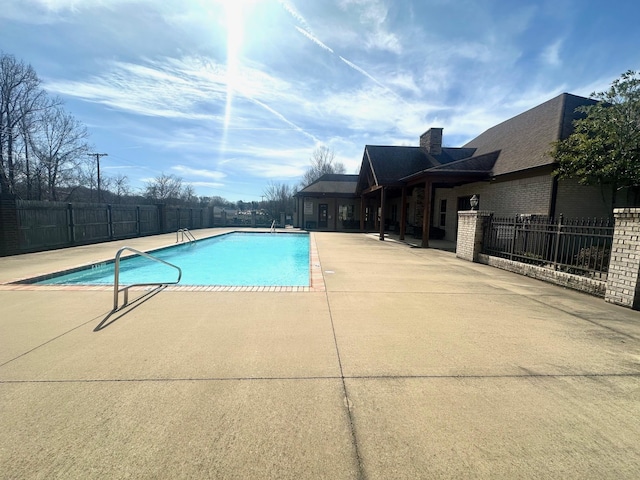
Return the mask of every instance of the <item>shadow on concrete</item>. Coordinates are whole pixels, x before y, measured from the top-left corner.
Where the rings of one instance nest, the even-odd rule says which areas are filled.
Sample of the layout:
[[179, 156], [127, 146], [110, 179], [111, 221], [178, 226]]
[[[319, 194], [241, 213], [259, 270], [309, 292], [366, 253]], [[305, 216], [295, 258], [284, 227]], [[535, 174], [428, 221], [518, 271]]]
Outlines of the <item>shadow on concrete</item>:
[[161, 285], [145, 293], [139, 297], [117, 309], [109, 312], [99, 324], [92, 331], [97, 332], [111, 325], [124, 316], [137, 308], [152, 298], [166, 288], [166, 285]]

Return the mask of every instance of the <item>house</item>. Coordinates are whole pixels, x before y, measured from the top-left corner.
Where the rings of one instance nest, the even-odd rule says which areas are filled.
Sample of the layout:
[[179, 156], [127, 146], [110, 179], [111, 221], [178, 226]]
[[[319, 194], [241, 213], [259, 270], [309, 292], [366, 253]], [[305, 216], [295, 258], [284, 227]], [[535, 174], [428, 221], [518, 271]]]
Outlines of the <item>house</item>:
[[295, 194], [296, 199], [293, 226], [302, 228], [318, 230], [339, 231], [360, 229], [360, 200], [356, 193], [358, 175], [334, 174], [326, 174]]
[[[359, 176], [333, 176], [320, 180], [298, 193], [300, 202], [306, 199], [303, 222], [318, 222], [298, 225], [331, 230], [344, 230], [344, 225], [332, 223], [330, 216], [340, 217], [342, 211], [338, 204], [352, 205], [349, 226], [358, 219], [360, 231], [379, 231], [383, 240], [385, 231], [396, 231], [403, 240], [407, 234], [422, 239], [422, 246], [428, 246], [429, 236], [456, 241], [458, 211], [471, 209], [472, 195], [478, 200], [477, 208], [499, 215], [527, 214], [549, 216], [581, 217], [608, 216], [612, 213], [611, 192], [608, 186], [596, 187], [579, 185], [575, 180], [560, 180], [553, 175], [555, 161], [549, 153], [553, 142], [569, 137], [579, 113], [575, 111], [578, 106], [593, 104], [596, 100], [565, 93], [490, 128], [461, 147], [443, 147], [443, 128], [432, 128], [420, 136], [419, 145], [414, 147], [365, 145]], [[345, 204], [345, 195], [350, 199]]]
[[[428, 232], [438, 234], [451, 242], [456, 239], [458, 211], [471, 209], [470, 198], [475, 195], [479, 203], [477, 208], [499, 215], [529, 214], [551, 216], [562, 214], [568, 217], [589, 216], [609, 216], [612, 210], [610, 190], [605, 187], [583, 186], [572, 180], [558, 180], [553, 174], [555, 161], [549, 154], [553, 142], [569, 137], [578, 115], [576, 107], [596, 103], [590, 99], [565, 93], [490, 128], [460, 148], [442, 147], [442, 128], [432, 128], [420, 137], [420, 147], [376, 147], [367, 145], [364, 151], [357, 192], [362, 198], [366, 209], [380, 209], [378, 218], [384, 218], [386, 222], [373, 225], [381, 231], [390, 223], [398, 222], [401, 237], [415, 229], [419, 230], [423, 246], [428, 246]], [[411, 165], [422, 166], [409, 173]]]

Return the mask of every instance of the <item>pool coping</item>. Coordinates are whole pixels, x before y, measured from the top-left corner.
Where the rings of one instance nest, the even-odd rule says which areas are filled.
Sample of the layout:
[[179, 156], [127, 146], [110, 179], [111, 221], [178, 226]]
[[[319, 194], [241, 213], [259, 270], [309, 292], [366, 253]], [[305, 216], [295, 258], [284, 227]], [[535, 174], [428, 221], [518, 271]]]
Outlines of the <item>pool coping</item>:
[[[314, 232], [304, 232], [309, 234], [309, 286], [228, 286], [214, 285], [210, 286], [194, 285], [166, 285], [162, 288], [166, 291], [213, 292], [289, 292], [293, 293], [306, 292], [322, 292], [326, 291], [323, 273], [320, 263]], [[27, 282], [47, 278], [65, 272], [76, 271], [89, 268], [94, 265], [112, 261], [113, 258], [96, 260], [54, 272], [31, 275], [25, 278], [13, 279], [7, 282], [0, 283], [0, 291], [113, 291], [113, 284], [109, 285], [40, 285]], [[148, 291], [159, 287], [151, 285], [129, 286], [130, 291]], [[207, 236], [199, 240], [235, 233], [248, 233], [244, 230], [232, 230]], [[173, 243], [146, 250], [145, 252], [152, 252], [176, 246]], [[303, 232], [276, 232], [287, 234], [303, 234]], [[260, 230], [254, 233], [265, 233]]]

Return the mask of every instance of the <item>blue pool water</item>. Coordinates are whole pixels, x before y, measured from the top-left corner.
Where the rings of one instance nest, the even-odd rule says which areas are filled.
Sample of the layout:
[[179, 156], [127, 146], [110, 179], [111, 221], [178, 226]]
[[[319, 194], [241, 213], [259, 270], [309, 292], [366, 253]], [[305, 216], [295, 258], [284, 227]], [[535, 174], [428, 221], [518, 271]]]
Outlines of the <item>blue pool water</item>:
[[[234, 233], [197, 241], [195, 244], [183, 244], [150, 253], [154, 256], [182, 268], [182, 278], [179, 285], [254, 286], [310, 286], [309, 267], [309, 234], [280, 234]], [[143, 257], [123, 258], [120, 263], [120, 285], [150, 282], [171, 282], [177, 280], [177, 273], [175, 269]], [[88, 269], [65, 274], [37, 282], [39, 284], [112, 285], [114, 278], [114, 267], [113, 262], [95, 265]]]

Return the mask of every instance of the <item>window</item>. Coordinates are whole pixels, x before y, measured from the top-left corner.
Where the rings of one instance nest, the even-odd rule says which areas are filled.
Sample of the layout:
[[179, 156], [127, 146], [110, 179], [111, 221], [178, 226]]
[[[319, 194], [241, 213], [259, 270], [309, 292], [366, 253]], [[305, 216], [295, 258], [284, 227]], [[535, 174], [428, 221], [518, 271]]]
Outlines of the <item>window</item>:
[[446, 220], [447, 200], [443, 198], [440, 202], [440, 226], [445, 228], [446, 224]]
[[339, 220], [343, 221], [347, 221], [354, 220], [354, 216], [355, 206], [353, 205], [340, 205], [339, 208]]
[[355, 205], [339, 205], [338, 210], [338, 219], [342, 224], [342, 228], [358, 228], [359, 224], [355, 218]]

